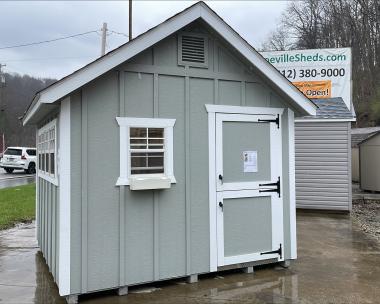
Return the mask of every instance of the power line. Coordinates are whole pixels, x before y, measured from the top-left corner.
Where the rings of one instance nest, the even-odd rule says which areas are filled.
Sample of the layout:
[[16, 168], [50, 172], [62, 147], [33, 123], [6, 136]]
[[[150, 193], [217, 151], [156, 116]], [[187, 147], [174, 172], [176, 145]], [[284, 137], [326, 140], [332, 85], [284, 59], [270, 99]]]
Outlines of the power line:
[[128, 38], [130, 37], [126, 34], [121, 32], [117, 32], [112, 30], [107, 30], [111, 33], [112, 33], [124, 36]]
[[37, 61], [53, 60], [74, 59], [87, 59], [94, 58], [97, 56], [74, 56], [70, 57], [52, 57], [38, 58], [34, 58], [16, 59], [9, 59], [11, 60], [4, 59], [3, 61], [7, 63], [12, 62], [18, 62]]
[[85, 35], [92, 33], [96, 33], [99, 31], [95, 30], [92, 30], [94, 31], [90, 31], [72, 35], [58, 38], [54, 39], [41, 41], [29, 43], [22, 44], [10, 46], [0, 47], [0, 50], [23, 47], [36, 45], [53, 42], [66, 39], [72, 38]]

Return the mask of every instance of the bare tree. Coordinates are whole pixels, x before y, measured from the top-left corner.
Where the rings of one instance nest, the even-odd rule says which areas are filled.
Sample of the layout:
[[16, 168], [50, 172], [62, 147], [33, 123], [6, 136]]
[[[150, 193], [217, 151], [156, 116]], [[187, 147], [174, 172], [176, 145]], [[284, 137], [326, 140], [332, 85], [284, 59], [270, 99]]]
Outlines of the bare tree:
[[265, 48], [277, 50], [282, 49], [302, 49], [352, 47], [353, 71], [353, 98], [358, 117], [358, 125], [380, 124], [380, 110], [373, 109], [380, 109], [380, 96], [379, 92], [380, 82], [380, 0], [306, 0], [291, 2], [283, 15], [277, 30], [271, 34], [268, 40], [264, 45]]

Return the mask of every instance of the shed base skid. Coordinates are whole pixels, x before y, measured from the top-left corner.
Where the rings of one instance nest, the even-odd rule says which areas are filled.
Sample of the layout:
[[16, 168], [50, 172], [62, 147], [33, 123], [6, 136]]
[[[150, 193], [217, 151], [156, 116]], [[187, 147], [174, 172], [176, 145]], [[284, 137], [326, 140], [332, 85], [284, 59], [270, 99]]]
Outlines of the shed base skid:
[[120, 287], [117, 292], [119, 296], [123, 296], [128, 294], [128, 286], [122, 286], [124, 287]]
[[77, 304], [78, 302], [78, 295], [67, 295], [69, 296], [65, 296], [65, 297], [67, 304]]
[[243, 268], [243, 272], [245, 273], [252, 274], [254, 273], [254, 267], [252, 266], [247, 267]]
[[197, 283], [198, 281], [198, 276], [199, 275], [196, 274], [188, 276], [186, 280], [188, 284]]
[[284, 261], [279, 263], [281, 267], [285, 268], [289, 268], [290, 266], [290, 260], [286, 260]]

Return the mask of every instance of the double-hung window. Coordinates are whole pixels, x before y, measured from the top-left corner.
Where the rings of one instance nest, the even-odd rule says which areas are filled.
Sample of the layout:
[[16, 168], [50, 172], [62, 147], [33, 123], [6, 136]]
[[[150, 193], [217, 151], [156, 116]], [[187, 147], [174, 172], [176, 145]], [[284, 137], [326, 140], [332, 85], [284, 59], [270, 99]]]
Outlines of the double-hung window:
[[117, 121], [120, 127], [120, 175], [116, 185], [130, 185], [131, 189], [149, 189], [168, 188], [171, 183], [175, 183], [173, 171], [173, 128], [175, 123], [175, 119], [117, 117]]
[[56, 118], [39, 129], [37, 133], [37, 143], [38, 165], [38, 176], [54, 184], [58, 184], [57, 173], [57, 163], [56, 159], [57, 155], [57, 146], [56, 142], [57, 128]]

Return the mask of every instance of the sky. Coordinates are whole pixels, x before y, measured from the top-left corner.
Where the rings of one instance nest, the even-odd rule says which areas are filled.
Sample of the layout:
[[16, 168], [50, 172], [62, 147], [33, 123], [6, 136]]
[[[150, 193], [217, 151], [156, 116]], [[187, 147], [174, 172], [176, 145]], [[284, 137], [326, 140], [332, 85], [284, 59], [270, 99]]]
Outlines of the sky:
[[[0, 1], [0, 10], [1, 14], [0, 23], [0, 64], [7, 64], [2, 70], [9, 73], [27, 74], [41, 78], [54, 78], [59, 79], [71, 73], [100, 56], [101, 40], [100, 29], [105, 21], [109, 30], [107, 38], [107, 52], [128, 41], [126, 34], [128, 34], [128, 1]], [[287, 1], [204, 1], [254, 47], [259, 48], [269, 35], [271, 31], [275, 30], [282, 13], [286, 7]], [[193, 4], [195, 1], [135, 1], [133, 3], [133, 37], [140, 34]], [[97, 31], [89, 34], [59, 41], [18, 48], [1, 49], [3, 47], [11, 46], [59, 38], [86, 32]]]

